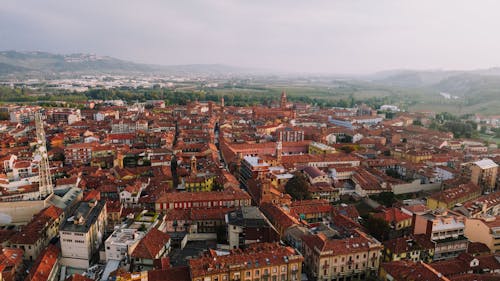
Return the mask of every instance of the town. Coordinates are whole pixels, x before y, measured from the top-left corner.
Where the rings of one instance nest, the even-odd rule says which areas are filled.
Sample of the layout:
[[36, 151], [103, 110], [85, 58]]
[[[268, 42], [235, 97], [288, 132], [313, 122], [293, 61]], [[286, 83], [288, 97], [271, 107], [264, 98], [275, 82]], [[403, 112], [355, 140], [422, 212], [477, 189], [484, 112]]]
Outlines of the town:
[[[241, 106], [226, 103], [223, 96], [217, 101], [190, 100], [182, 104], [166, 104], [164, 100], [129, 101], [100, 99], [80, 101], [78, 107], [9, 103], [0, 106], [0, 111], [6, 118], [0, 124], [0, 281], [60, 280], [173, 281], [398, 280], [487, 281], [500, 280], [500, 178], [499, 174], [500, 150], [495, 143], [456, 135], [449, 131], [431, 128], [437, 113], [400, 110], [395, 104], [374, 108], [361, 102], [349, 107], [326, 107], [290, 100], [284, 90], [280, 97], [267, 105]], [[67, 84], [86, 92], [88, 85], [58, 82], [62, 87]], [[499, 128], [496, 121], [481, 122], [488, 130]], [[488, 117], [477, 115], [478, 123]]]

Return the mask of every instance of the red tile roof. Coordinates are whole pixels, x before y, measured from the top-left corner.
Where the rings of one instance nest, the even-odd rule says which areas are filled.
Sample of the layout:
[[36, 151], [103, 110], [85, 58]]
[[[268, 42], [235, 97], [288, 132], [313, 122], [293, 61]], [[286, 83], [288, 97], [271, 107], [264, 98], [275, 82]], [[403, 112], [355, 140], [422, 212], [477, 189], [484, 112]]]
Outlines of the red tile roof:
[[170, 236], [167, 234], [162, 232], [155, 228], [154, 228], [149, 231], [139, 243], [134, 250], [130, 256], [136, 258], [151, 259], [155, 259], [160, 252], [163, 248], [170, 240]]
[[60, 254], [60, 250], [57, 246], [50, 244], [39, 256], [32, 267], [31, 267], [27, 277], [26, 277], [25, 281], [43, 281], [47, 280], [51, 272], [57, 264], [59, 255]]

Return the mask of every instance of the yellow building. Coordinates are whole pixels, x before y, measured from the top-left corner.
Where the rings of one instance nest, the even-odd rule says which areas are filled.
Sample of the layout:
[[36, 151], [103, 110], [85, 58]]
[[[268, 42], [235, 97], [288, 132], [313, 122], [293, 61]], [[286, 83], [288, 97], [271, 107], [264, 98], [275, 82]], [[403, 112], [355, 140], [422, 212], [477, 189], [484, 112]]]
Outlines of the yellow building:
[[430, 196], [427, 200], [427, 207], [432, 210], [439, 208], [444, 209], [452, 209], [456, 204], [460, 204], [465, 202], [471, 200], [478, 198], [481, 194], [481, 190], [479, 186], [471, 182], [470, 183], [462, 184], [457, 187], [444, 190]]
[[419, 242], [411, 237], [400, 237], [393, 239], [389, 240], [383, 243], [384, 244], [383, 257], [384, 262], [404, 260], [418, 261], [431, 262], [433, 254], [434, 246], [430, 241], [425, 241], [426, 243], [419, 244]]
[[302, 271], [302, 265], [303, 257], [292, 248], [273, 243], [257, 243], [249, 245], [246, 249], [242, 250], [238, 249], [233, 251], [228, 255], [219, 256], [215, 251], [211, 251], [205, 256], [189, 260], [190, 275], [192, 281], [217, 280], [221, 281], [226, 280], [252, 280], [256, 281], [267, 280], [300, 280]]
[[309, 274], [315, 280], [364, 280], [369, 278], [369, 276], [375, 276], [379, 267], [382, 245], [377, 240], [358, 230], [355, 230], [352, 236], [340, 239], [329, 239], [322, 233], [314, 235], [307, 235], [303, 236], [304, 255], [305, 265]]
[[193, 177], [185, 178], [184, 180], [184, 184], [186, 191], [192, 192], [201, 191], [212, 191], [214, 186], [215, 180], [214, 182], [215, 178], [214, 176], [205, 176], [201, 177]]

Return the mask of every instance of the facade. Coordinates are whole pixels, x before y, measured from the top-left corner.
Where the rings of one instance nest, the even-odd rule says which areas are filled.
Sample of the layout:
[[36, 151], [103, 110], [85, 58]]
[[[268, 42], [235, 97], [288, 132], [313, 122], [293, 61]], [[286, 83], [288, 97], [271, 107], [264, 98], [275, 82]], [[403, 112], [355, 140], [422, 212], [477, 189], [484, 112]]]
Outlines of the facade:
[[230, 249], [235, 249], [239, 247], [242, 247], [248, 244], [260, 242], [272, 242], [278, 239], [278, 235], [274, 229], [257, 207], [249, 206], [231, 212], [226, 215], [226, 221], [228, 232], [228, 240]]
[[296, 281], [301, 280], [302, 264], [304, 259], [298, 252], [291, 248], [272, 243], [257, 243], [251, 245], [244, 250], [237, 249], [232, 251], [227, 255], [218, 255], [215, 251], [211, 251], [202, 257], [189, 260], [190, 273], [192, 281], [217, 281], [244, 280], [264, 281], [283, 280]]
[[38, 213], [34, 215], [33, 219], [25, 226], [21, 230], [18, 234], [13, 236], [10, 240], [9, 243], [12, 247], [22, 249], [24, 253], [23, 259], [31, 261], [35, 260], [48, 244], [52, 238], [56, 237], [58, 233], [61, 222], [62, 223], [64, 216], [63, 210], [54, 206], [50, 206], [42, 210]]
[[140, 241], [130, 255], [133, 267], [136, 270], [149, 270], [153, 269], [154, 263], [158, 260], [165, 256], [170, 252], [171, 244], [171, 240], [169, 235], [156, 229], [157, 228], [152, 228]]
[[65, 155], [65, 164], [70, 165], [87, 165], [91, 163], [92, 157], [92, 150], [95, 143], [75, 143], [77, 144], [72, 144], [65, 147], [64, 151]]
[[60, 236], [62, 255], [61, 264], [70, 267], [81, 269], [87, 269], [92, 263], [92, 259], [97, 252], [102, 242], [106, 227], [107, 220], [106, 206], [104, 201], [91, 201], [89, 202], [80, 202], [74, 211], [62, 226], [60, 232]]
[[365, 234], [360, 231], [356, 230], [355, 235], [344, 238], [336, 239], [327, 238], [323, 233], [303, 236], [304, 257], [307, 274], [316, 280], [353, 280], [350, 278], [363, 280], [370, 276], [375, 276], [378, 269], [381, 256], [382, 244], [372, 237]]
[[474, 162], [470, 167], [471, 177], [471, 181], [481, 187], [485, 190], [490, 191], [494, 189], [496, 183], [498, 171], [498, 165], [490, 159], [484, 159], [479, 161]]
[[484, 216], [480, 218], [467, 219], [465, 225], [465, 234], [471, 242], [479, 242], [483, 243], [488, 246], [488, 247], [492, 253], [497, 254], [500, 252], [500, 216]]
[[139, 242], [144, 236], [144, 233], [139, 231], [136, 229], [117, 229], [106, 239], [105, 244], [105, 249], [106, 261], [112, 260], [116, 260], [120, 261], [125, 260], [128, 258]]
[[472, 200], [478, 198], [481, 194], [481, 188], [474, 183], [470, 182], [471, 183], [462, 184], [457, 187], [452, 188], [444, 190], [430, 196], [427, 200], [427, 207], [430, 209], [444, 208], [445, 209], [452, 209], [455, 205], [463, 203], [467, 201]]
[[58, 280], [59, 275], [60, 267], [59, 263], [61, 250], [55, 245], [50, 244], [41, 254], [37, 259], [34, 264], [30, 269], [26, 278], [25, 281], [37, 281], [41, 280], [52, 281]]
[[413, 214], [412, 222], [414, 235], [423, 234], [435, 245], [434, 254], [434, 261], [453, 258], [466, 251], [468, 246], [468, 239], [464, 236], [465, 224], [465, 218], [458, 214], [440, 210], [436, 210], [421, 215]]
[[156, 201], [155, 206], [157, 212], [164, 212], [170, 209], [187, 209], [204, 207], [205, 208], [225, 208], [230, 207], [251, 206], [251, 197], [244, 191], [238, 188], [228, 188], [223, 191], [201, 192], [173, 192], [164, 194]]

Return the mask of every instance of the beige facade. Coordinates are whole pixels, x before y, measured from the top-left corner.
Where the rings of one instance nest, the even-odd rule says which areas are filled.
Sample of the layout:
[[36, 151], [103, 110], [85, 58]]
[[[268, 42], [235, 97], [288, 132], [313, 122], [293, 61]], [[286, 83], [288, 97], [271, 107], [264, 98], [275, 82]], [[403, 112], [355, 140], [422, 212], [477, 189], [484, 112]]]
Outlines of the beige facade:
[[480, 242], [486, 244], [492, 253], [500, 253], [500, 216], [492, 217], [494, 216], [485, 217], [481, 218], [467, 219], [465, 227], [465, 234], [471, 242]]
[[102, 241], [105, 230], [107, 217], [105, 204], [102, 200], [101, 202], [81, 202], [73, 214], [67, 219], [60, 232], [60, 238], [62, 253], [61, 263], [66, 266], [83, 269], [87, 269], [91, 265], [90, 262], [93, 256], [97, 252]]

